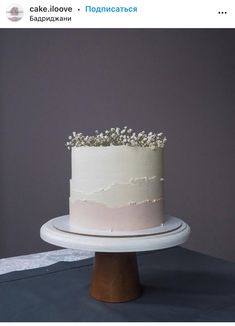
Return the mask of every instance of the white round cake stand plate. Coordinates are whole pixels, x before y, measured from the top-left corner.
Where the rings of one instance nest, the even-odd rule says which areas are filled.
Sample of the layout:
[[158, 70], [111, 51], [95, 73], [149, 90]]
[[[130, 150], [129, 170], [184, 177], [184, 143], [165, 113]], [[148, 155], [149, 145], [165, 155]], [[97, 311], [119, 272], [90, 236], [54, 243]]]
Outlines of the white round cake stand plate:
[[[156, 250], [172, 247], [186, 242], [190, 233], [190, 227], [183, 221], [175, 217], [173, 223], [175, 223], [175, 220], [179, 220], [181, 226], [175, 230], [169, 232], [151, 235], [131, 236], [130, 237], [126, 236], [115, 237], [109, 236], [85, 235], [62, 231], [53, 226], [56, 219], [62, 219], [59, 217], [50, 220], [41, 227], [40, 235], [43, 240], [54, 245], [66, 248], [74, 249], [78, 249], [99, 252], [134, 252]], [[65, 215], [63, 219], [67, 219]]]
[[136, 252], [158, 250], [175, 246], [186, 242], [190, 234], [190, 227], [182, 220], [174, 217], [171, 221], [179, 220], [180, 227], [168, 232], [150, 235], [132, 236], [122, 236], [118, 237], [90, 235], [83, 235], [59, 230], [54, 225], [55, 219], [50, 220], [41, 227], [40, 235], [43, 240], [54, 245], [67, 248], [84, 250], [95, 251], [95, 258], [93, 268], [93, 272], [90, 293], [92, 297], [100, 301], [109, 302], [124, 302], [133, 300], [141, 295], [141, 287], [139, 282], [138, 265], [137, 266]]

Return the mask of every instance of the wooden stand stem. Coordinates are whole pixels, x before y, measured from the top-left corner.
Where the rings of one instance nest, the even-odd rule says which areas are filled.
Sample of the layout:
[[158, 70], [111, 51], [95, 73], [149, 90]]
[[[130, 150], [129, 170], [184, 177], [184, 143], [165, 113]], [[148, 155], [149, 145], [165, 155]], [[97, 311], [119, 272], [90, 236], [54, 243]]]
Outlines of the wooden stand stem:
[[138, 268], [136, 256], [136, 253], [100, 253], [96, 252], [94, 260], [93, 273], [91, 286], [90, 293], [92, 297], [100, 301], [116, 303], [114, 302], [121, 302], [130, 301], [135, 299], [141, 295], [141, 289], [139, 281]]

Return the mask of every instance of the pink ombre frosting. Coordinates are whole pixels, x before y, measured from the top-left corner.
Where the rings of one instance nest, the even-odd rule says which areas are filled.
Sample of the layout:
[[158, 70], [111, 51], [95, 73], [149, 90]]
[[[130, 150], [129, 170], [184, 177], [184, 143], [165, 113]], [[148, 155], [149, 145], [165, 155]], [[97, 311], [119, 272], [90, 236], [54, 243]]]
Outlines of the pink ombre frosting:
[[137, 204], [130, 204], [126, 206], [116, 208], [105, 206], [104, 204], [86, 201], [77, 200], [74, 202], [70, 201], [70, 223], [77, 227], [104, 230], [121, 231], [138, 230], [160, 226], [164, 222], [163, 213], [163, 198], [155, 202], [145, 202]]

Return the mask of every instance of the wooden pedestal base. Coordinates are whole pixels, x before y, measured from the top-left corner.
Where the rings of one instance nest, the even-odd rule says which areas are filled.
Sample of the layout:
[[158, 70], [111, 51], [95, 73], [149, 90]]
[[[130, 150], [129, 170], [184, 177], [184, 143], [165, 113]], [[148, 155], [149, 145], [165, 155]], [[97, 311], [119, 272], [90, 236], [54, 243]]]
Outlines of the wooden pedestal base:
[[97, 252], [95, 255], [94, 262], [92, 280], [90, 292], [91, 296], [96, 299], [100, 301], [115, 303], [129, 301], [133, 300], [140, 296], [141, 292], [141, 289], [139, 281], [138, 268], [136, 256], [136, 253], [101, 253]]

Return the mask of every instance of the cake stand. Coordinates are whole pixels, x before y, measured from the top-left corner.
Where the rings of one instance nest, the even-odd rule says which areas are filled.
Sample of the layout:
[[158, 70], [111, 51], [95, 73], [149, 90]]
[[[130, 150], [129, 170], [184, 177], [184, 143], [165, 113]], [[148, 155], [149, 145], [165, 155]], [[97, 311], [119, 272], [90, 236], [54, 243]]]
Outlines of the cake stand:
[[190, 228], [185, 222], [178, 218], [170, 216], [167, 217], [168, 225], [174, 222], [178, 222], [179, 226], [166, 232], [154, 234], [134, 236], [103, 236], [79, 234], [60, 230], [55, 226], [56, 222], [68, 219], [68, 215], [51, 219], [41, 227], [40, 235], [43, 240], [54, 245], [67, 248], [94, 251], [95, 254], [90, 292], [91, 296], [99, 301], [110, 302], [123, 302], [133, 300], [141, 295], [141, 286], [140, 286], [136, 252], [156, 250], [167, 248], [182, 244], [188, 239], [190, 232]]

